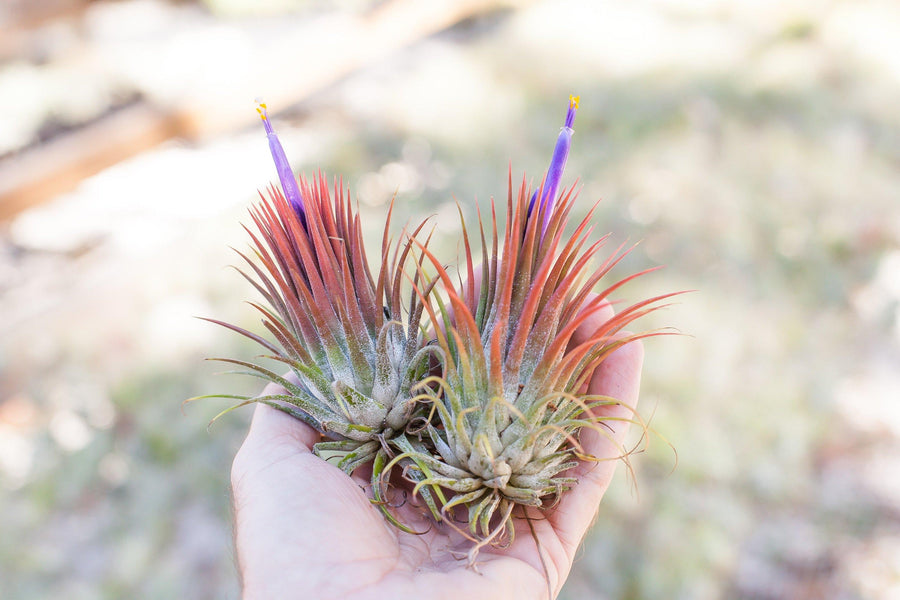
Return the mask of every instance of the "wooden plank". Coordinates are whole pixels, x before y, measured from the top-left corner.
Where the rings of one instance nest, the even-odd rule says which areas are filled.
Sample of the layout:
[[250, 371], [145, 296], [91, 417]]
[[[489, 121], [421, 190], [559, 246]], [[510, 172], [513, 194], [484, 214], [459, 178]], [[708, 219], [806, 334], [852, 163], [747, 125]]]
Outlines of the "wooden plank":
[[123, 159], [155, 146], [177, 134], [178, 126], [174, 116], [160, 111], [145, 103], [141, 103], [116, 112], [93, 123], [89, 127], [69, 133], [48, 143], [5, 159], [0, 165], [0, 220], [7, 219], [21, 210], [73, 189], [84, 179]]
[[218, 135], [246, 125], [256, 118], [252, 108], [252, 97], [260, 93], [273, 108], [291, 106], [353, 72], [382, 59], [409, 44], [447, 28], [467, 18], [513, 4], [516, 0], [392, 0], [366, 16], [328, 18], [311, 34], [309, 24], [301, 21], [286, 35], [264, 48], [256, 48], [248, 59], [253, 68], [242, 72], [228, 73], [212, 88], [199, 85], [187, 91], [177, 106], [157, 108], [145, 103], [120, 111], [51, 142], [5, 159], [0, 164], [0, 220], [76, 187], [79, 182], [105, 168], [174, 136], [196, 139]]
[[0, 61], [13, 59], [27, 54], [33, 44], [34, 31], [49, 23], [67, 19], [75, 20], [81, 16], [88, 6], [88, 0], [1, 0], [0, 5]]
[[322, 20], [312, 32], [305, 22], [298, 24], [295, 31], [281, 36], [269, 46], [256, 48], [247, 61], [253, 69], [232, 72], [215, 90], [215, 97], [210, 97], [208, 88], [199, 86], [187, 92], [178, 116], [193, 137], [220, 133], [234, 127], [249, 124], [257, 115], [247, 109], [255, 95], [261, 95], [272, 108], [290, 106], [365, 66], [375, 63], [406, 46], [443, 30], [468, 18], [525, 2], [512, 0], [392, 0], [369, 14], [349, 18], [345, 16]]

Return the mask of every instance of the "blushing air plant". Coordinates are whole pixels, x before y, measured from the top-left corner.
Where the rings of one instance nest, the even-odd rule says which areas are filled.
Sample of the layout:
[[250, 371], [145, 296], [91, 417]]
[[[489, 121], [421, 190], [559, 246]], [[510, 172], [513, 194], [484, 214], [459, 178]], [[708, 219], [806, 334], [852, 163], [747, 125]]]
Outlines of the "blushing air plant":
[[468, 531], [462, 533], [476, 543], [470, 558], [485, 544], [504, 546], [514, 539], [516, 507], [547, 507], [578, 482], [565, 474], [582, 460], [602, 460], [585, 454], [578, 441], [578, 431], [588, 427], [608, 436], [608, 422], [616, 419], [603, 415], [603, 409], [620, 403], [614, 398], [583, 393], [594, 370], [619, 346], [662, 332], [624, 333], [630, 323], [656, 309], [669, 294], [641, 301], [624, 308], [583, 341], [574, 343], [574, 332], [605, 307], [615, 290], [653, 269], [630, 275], [595, 293], [594, 289], [627, 254], [623, 245], [597, 265], [592, 264], [609, 236], [590, 244], [592, 208], [569, 235], [565, 230], [576, 199], [574, 185], [557, 195], [570, 148], [578, 99], [571, 96], [565, 123], [559, 135], [547, 175], [539, 189], [530, 191], [524, 179], [515, 193], [510, 171], [505, 232], [499, 236], [494, 202], [487, 232], [479, 212], [479, 232], [482, 246], [480, 276], [465, 223], [462, 227], [467, 281], [457, 284], [426, 245], [418, 245], [437, 274], [443, 294], [434, 296], [434, 303], [420, 297], [433, 322], [447, 324], [434, 330], [443, 361], [443, 373], [422, 380], [423, 397], [433, 408], [424, 428], [429, 450], [421, 452], [411, 449], [395, 457], [393, 461], [411, 460], [419, 474], [416, 491], [431, 487], [435, 496], [449, 496], [436, 517], [445, 519], [461, 506]]
[[603, 408], [619, 404], [615, 398], [586, 394], [587, 384], [594, 370], [621, 345], [662, 332], [624, 333], [629, 324], [659, 307], [671, 293], [626, 306], [585, 339], [576, 342], [575, 331], [605, 307], [615, 290], [652, 269], [622, 278], [599, 292], [594, 291], [628, 252], [623, 246], [595, 264], [608, 236], [591, 243], [593, 207], [569, 235], [566, 228], [576, 200], [575, 185], [559, 191], [571, 144], [579, 98], [572, 97], [543, 183], [533, 191], [524, 179], [515, 191], [510, 170], [505, 225], [501, 234], [493, 199], [488, 220], [479, 213], [480, 268], [464, 221], [462, 225], [465, 282], [454, 280], [420, 235], [424, 222], [392, 244], [389, 235], [391, 209], [386, 217], [377, 277], [373, 277], [363, 247], [360, 220], [339, 180], [330, 191], [321, 173], [310, 181], [295, 178], [263, 105], [259, 105], [282, 190], [272, 187], [250, 214], [258, 233], [249, 230], [255, 258], [241, 254], [256, 278], [242, 272], [269, 305], [254, 304], [271, 339], [220, 321], [208, 319], [252, 339], [270, 352], [265, 356], [287, 366], [293, 376], [283, 376], [254, 362], [215, 358], [248, 369], [248, 373], [282, 386], [284, 393], [259, 397], [215, 395], [240, 401], [222, 413], [259, 401], [302, 420], [327, 438], [313, 449], [348, 473], [372, 462], [372, 496], [388, 520], [407, 532], [415, 533], [392, 515], [386, 501], [395, 467], [423, 500], [434, 521], [446, 523], [473, 542], [470, 561], [484, 545], [504, 546], [514, 539], [516, 519], [529, 507], [547, 508], [578, 482], [566, 472], [583, 461], [602, 460], [585, 453], [577, 438], [584, 427], [606, 435], [610, 418]]
[[[264, 298], [268, 306], [251, 303], [262, 315], [262, 323], [272, 337], [267, 339], [238, 326], [207, 318], [258, 343], [270, 353], [262, 356], [287, 366], [292, 376], [283, 376], [259, 364], [228, 358], [212, 358], [247, 369], [243, 372], [280, 385], [285, 393], [255, 397], [221, 394], [202, 396], [190, 400], [213, 397], [237, 399], [239, 403], [218, 414], [213, 420], [238, 407], [260, 402], [298, 418], [326, 437], [313, 448], [320, 457], [338, 457], [337, 465], [348, 474], [369, 461], [383, 466], [390, 452], [388, 441], [404, 431], [414, 417], [418, 400], [410, 391], [429, 374], [436, 346], [428, 344], [422, 329], [422, 316], [428, 293], [401, 298], [406, 265], [413, 256], [415, 236], [423, 225], [393, 245], [389, 238], [390, 212], [386, 220], [377, 277], [373, 277], [364, 248], [360, 218], [345, 194], [342, 180], [335, 181], [331, 193], [324, 175], [319, 174], [311, 181], [295, 178], [263, 104], [259, 108], [282, 189], [272, 187], [250, 214], [257, 231], [245, 228], [252, 241], [254, 258], [238, 251], [256, 278], [237, 268]], [[379, 478], [382, 469], [375, 468], [373, 478]]]

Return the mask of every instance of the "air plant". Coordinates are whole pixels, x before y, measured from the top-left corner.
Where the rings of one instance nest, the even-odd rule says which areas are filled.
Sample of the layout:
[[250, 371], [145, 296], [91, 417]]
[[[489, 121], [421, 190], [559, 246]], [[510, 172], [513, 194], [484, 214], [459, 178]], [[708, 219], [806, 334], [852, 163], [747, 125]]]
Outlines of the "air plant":
[[[428, 292], [403, 298], [400, 291], [407, 284], [404, 267], [413, 255], [415, 237], [422, 225], [394, 244], [389, 238], [390, 212], [386, 220], [377, 276], [373, 277], [364, 248], [360, 218], [349, 200], [341, 180], [334, 181], [332, 191], [321, 172], [311, 180], [295, 178], [263, 104], [259, 108], [282, 189], [272, 186], [249, 213], [257, 231], [245, 228], [252, 241], [253, 257], [238, 252], [253, 274], [237, 269], [263, 297], [267, 305], [251, 303], [262, 316], [262, 323], [272, 338], [267, 339], [241, 327], [207, 318], [254, 341], [269, 352], [262, 357], [281, 363], [291, 374], [286, 377], [259, 364], [230, 358], [211, 359], [243, 367], [243, 372], [280, 385], [284, 393], [253, 397], [217, 393], [192, 399], [216, 397], [240, 400], [212, 420], [238, 407], [260, 402], [296, 417], [321, 433], [326, 439], [313, 447], [319, 456], [339, 459], [337, 465], [348, 474], [367, 462], [385, 463], [389, 440], [406, 429], [415, 416], [418, 401], [410, 391], [428, 375], [436, 346], [427, 343], [421, 323]], [[376, 468], [372, 477], [378, 478], [381, 470]]]
[[624, 333], [630, 323], [656, 309], [670, 294], [640, 301], [619, 311], [584, 340], [576, 343], [575, 332], [603, 308], [617, 289], [650, 270], [628, 276], [594, 292], [629, 251], [622, 246], [597, 263], [608, 236], [591, 242], [593, 209], [568, 233], [569, 218], [576, 201], [575, 185], [559, 190], [571, 145], [578, 98], [572, 96], [545, 179], [533, 190], [524, 179], [515, 191], [510, 170], [505, 225], [501, 234], [493, 199], [488, 220], [479, 213], [480, 261], [476, 258], [466, 224], [462, 222], [465, 281], [454, 280], [420, 235], [425, 222], [392, 242], [389, 236], [391, 209], [386, 217], [377, 277], [373, 277], [363, 246], [361, 224], [339, 179], [331, 192], [323, 176], [295, 179], [263, 105], [259, 107], [282, 188], [270, 188], [250, 214], [257, 232], [246, 228], [253, 244], [253, 258], [239, 252], [254, 276], [241, 271], [268, 303], [256, 305], [271, 339], [236, 326], [210, 319], [257, 342], [292, 373], [287, 377], [253, 362], [221, 358], [283, 388], [283, 393], [255, 397], [216, 395], [240, 401], [222, 413], [259, 401], [300, 419], [325, 436], [313, 449], [348, 473], [371, 461], [373, 499], [392, 523], [412, 533], [392, 515], [385, 501], [395, 467], [424, 500], [434, 521], [448, 523], [474, 542], [470, 560], [484, 544], [503, 545], [513, 539], [518, 508], [550, 506], [578, 482], [567, 472], [582, 461], [602, 459], [587, 454], [578, 441], [579, 431], [586, 427], [607, 435], [609, 419], [603, 408], [619, 404], [615, 398], [587, 394], [587, 383], [595, 369], [620, 346], [660, 332]]
[[565, 230], [577, 196], [573, 186], [557, 194], [571, 143], [578, 98], [571, 96], [564, 126], [560, 133], [546, 177], [538, 190], [530, 191], [524, 179], [515, 193], [510, 171], [505, 230], [500, 237], [493, 201], [487, 233], [480, 212], [481, 264], [479, 277], [465, 222], [462, 227], [467, 281], [457, 283], [426, 246], [418, 245], [436, 272], [443, 293], [430, 302], [420, 296], [432, 322], [445, 324], [434, 331], [442, 360], [442, 373], [425, 378], [421, 383], [423, 399], [433, 407], [423, 430], [428, 450], [408, 449], [393, 461], [412, 461], [417, 472], [415, 492], [429, 489], [444, 500], [435, 518], [456, 521], [461, 506], [469, 532], [462, 532], [476, 543], [470, 558], [485, 544], [503, 545], [512, 541], [517, 507], [546, 507], [578, 482], [566, 472], [583, 460], [601, 460], [584, 452], [578, 441], [578, 431], [587, 427], [608, 435], [608, 419], [601, 408], [619, 404], [615, 398], [586, 394], [585, 389], [594, 370], [619, 346], [657, 333], [630, 334], [623, 332], [630, 323], [659, 307], [666, 294], [625, 307], [579, 344], [572, 340], [577, 329], [603, 308], [614, 291], [649, 270], [623, 278], [595, 294], [594, 289], [627, 254], [621, 246], [600, 264], [593, 265], [608, 236], [590, 244], [592, 208], [569, 235]]

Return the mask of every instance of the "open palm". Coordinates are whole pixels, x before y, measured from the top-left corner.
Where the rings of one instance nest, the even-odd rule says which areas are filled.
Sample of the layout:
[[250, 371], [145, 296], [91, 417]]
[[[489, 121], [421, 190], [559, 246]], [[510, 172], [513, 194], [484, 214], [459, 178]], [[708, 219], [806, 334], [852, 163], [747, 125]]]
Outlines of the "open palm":
[[[400, 599], [413, 598], [522, 599], [555, 597], [569, 573], [576, 551], [592, 521], [618, 460], [583, 463], [573, 471], [579, 482], [551, 511], [529, 510], [534, 537], [523, 523], [513, 544], [502, 550], [485, 547], [478, 555], [477, 570], [469, 568], [464, 556], [471, 545], [448, 525], [429, 525], [421, 508], [411, 501], [394, 509], [402, 521], [425, 534], [412, 536], [388, 524], [362, 488], [368, 479], [348, 476], [310, 451], [321, 436], [309, 426], [262, 403], [256, 409], [248, 436], [235, 458], [232, 471], [238, 557], [246, 599]], [[587, 393], [615, 397], [627, 406], [606, 407], [610, 416], [626, 419], [609, 421], [612, 435], [608, 438], [584, 427], [579, 440], [588, 454], [613, 459], [618, 456], [638, 395], [643, 352], [639, 342], [631, 342], [610, 355], [593, 374]], [[614, 313], [609, 306], [586, 322], [573, 340], [585, 339]], [[277, 393], [277, 386], [270, 386], [263, 394]]]

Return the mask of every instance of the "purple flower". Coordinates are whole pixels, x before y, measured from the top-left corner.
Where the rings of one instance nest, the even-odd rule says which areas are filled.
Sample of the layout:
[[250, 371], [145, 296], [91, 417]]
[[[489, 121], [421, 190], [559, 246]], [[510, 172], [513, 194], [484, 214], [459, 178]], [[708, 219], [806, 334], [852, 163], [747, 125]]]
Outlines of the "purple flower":
[[305, 207], [298, 183], [285, 154], [284, 150], [269, 120], [265, 103], [258, 102], [257, 111], [263, 121], [269, 144], [270, 149], [284, 194], [287, 199], [300, 219], [305, 222]]
[[[569, 103], [564, 126], [561, 128], [544, 183], [540, 207], [543, 213], [542, 236], [545, 231], [556, 200], [561, 178], [567, 161], [574, 131], [573, 126], [579, 100], [579, 96], [570, 96]], [[529, 217], [537, 196], [537, 190], [532, 197], [529, 207]]]

